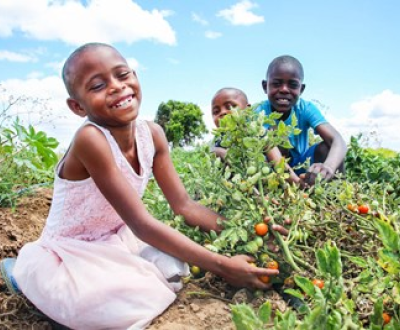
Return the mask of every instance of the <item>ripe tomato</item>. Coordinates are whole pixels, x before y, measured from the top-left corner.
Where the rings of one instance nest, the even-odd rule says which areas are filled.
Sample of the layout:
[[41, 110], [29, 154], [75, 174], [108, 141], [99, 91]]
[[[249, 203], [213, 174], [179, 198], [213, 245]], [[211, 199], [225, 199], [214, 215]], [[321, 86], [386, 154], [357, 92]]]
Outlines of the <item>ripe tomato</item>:
[[357, 212], [357, 208], [358, 209], [356, 205], [352, 204], [348, 204], [347, 207], [347, 209], [353, 212]]
[[266, 284], [270, 282], [270, 277], [269, 277], [265, 275], [259, 277], [260, 281], [261, 281]]
[[261, 236], [265, 236], [268, 232], [268, 228], [267, 224], [266, 224], [262, 222], [263, 223], [257, 223], [255, 226], [255, 231], [257, 235]]
[[389, 323], [391, 319], [391, 317], [388, 313], [384, 312], [383, 311], [382, 316], [384, 324], [385, 325]]
[[369, 212], [369, 208], [368, 205], [364, 204], [358, 206], [358, 210], [360, 214], [367, 214]]
[[267, 262], [266, 267], [266, 268], [273, 269], [279, 269], [279, 265], [277, 261], [272, 260], [272, 261]]
[[318, 286], [321, 290], [324, 286], [324, 281], [319, 279], [313, 279], [312, 281], [313, 285]]

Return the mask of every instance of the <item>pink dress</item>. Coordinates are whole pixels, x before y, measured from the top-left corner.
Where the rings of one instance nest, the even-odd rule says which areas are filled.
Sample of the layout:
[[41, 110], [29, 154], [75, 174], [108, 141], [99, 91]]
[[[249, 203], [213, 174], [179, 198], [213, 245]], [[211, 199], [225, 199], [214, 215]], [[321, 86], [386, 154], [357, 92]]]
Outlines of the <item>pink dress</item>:
[[[170, 283], [167, 279], [188, 274], [188, 265], [140, 241], [127, 226], [103, 196], [91, 178], [80, 181], [71, 181], [60, 178], [58, 174], [64, 160], [61, 160], [56, 170], [53, 200], [45, 227], [41, 236], [37, 241], [25, 245], [20, 252], [13, 273], [20, 289], [37, 308], [54, 320], [70, 328], [82, 330], [98, 329], [144, 329], [154, 318], [165, 310], [176, 298], [175, 292], [181, 288], [181, 282]], [[154, 146], [151, 133], [146, 121], [137, 121], [135, 133], [140, 167], [140, 176], [132, 169], [109, 131], [90, 122], [84, 122], [95, 126], [104, 133], [111, 147], [115, 160], [125, 177], [141, 197], [151, 175], [154, 152]]]

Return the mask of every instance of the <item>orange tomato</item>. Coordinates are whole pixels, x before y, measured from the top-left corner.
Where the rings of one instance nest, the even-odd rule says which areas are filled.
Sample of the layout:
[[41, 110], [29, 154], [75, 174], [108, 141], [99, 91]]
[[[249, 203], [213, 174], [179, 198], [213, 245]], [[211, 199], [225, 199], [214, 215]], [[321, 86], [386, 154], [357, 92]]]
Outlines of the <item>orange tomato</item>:
[[269, 277], [265, 275], [259, 277], [260, 281], [261, 281], [266, 284], [270, 282], [270, 277]]
[[358, 206], [358, 210], [360, 214], [367, 214], [369, 210], [369, 209], [368, 205], [363, 204]]
[[258, 236], [265, 236], [268, 232], [268, 228], [267, 224], [266, 224], [262, 222], [263, 223], [257, 223], [255, 226], [255, 231]]
[[388, 313], [384, 312], [383, 311], [382, 316], [384, 323], [384, 325], [388, 324], [390, 322], [391, 318], [391, 317]]
[[353, 212], [357, 212], [357, 206], [353, 204], [348, 204], [347, 207], [347, 209]]
[[272, 261], [267, 262], [266, 267], [266, 268], [273, 269], [279, 269], [279, 265], [277, 261], [272, 260]]
[[313, 285], [318, 286], [321, 290], [324, 286], [324, 281], [319, 279], [313, 279], [312, 281]]

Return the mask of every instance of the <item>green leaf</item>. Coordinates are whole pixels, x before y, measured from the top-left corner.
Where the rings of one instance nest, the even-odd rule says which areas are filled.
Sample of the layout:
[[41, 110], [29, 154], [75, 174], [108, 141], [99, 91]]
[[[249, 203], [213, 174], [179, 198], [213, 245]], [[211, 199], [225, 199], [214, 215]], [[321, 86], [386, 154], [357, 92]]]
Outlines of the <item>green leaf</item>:
[[270, 319], [272, 311], [272, 307], [270, 301], [267, 301], [261, 305], [258, 311], [258, 316], [260, 320], [264, 323], [267, 323]]
[[296, 275], [294, 277], [295, 282], [303, 291], [305, 293], [309, 296], [314, 296], [315, 292], [315, 290], [314, 286], [311, 281], [307, 278]]
[[324, 274], [328, 274], [329, 270], [328, 261], [328, 256], [324, 249], [318, 249], [316, 253], [316, 257], [317, 265], [318, 269]]
[[394, 252], [399, 252], [399, 236], [394, 230], [389, 223], [386, 222], [381, 220], [376, 220], [375, 224], [376, 224], [378, 230], [383, 243], [386, 248]]
[[250, 306], [243, 304], [236, 305], [230, 305], [232, 313], [232, 320], [235, 325], [237, 330], [258, 330], [262, 329], [263, 324], [261, 320], [257, 316], [254, 311]]

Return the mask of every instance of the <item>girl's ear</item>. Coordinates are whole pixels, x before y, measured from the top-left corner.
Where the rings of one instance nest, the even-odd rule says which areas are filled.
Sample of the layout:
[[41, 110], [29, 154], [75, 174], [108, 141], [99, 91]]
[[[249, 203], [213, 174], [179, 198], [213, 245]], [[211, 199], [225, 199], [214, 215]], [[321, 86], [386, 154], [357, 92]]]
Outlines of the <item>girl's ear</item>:
[[82, 108], [80, 104], [77, 100], [70, 98], [67, 99], [67, 104], [68, 106], [71, 110], [73, 112], [77, 115], [81, 117], [85, 117], [86, 115], [86, 111]]
[[300, 93], [301, 95], [304, 91], [306, 86], [307, 85], [303, 84], [302, 83]]

